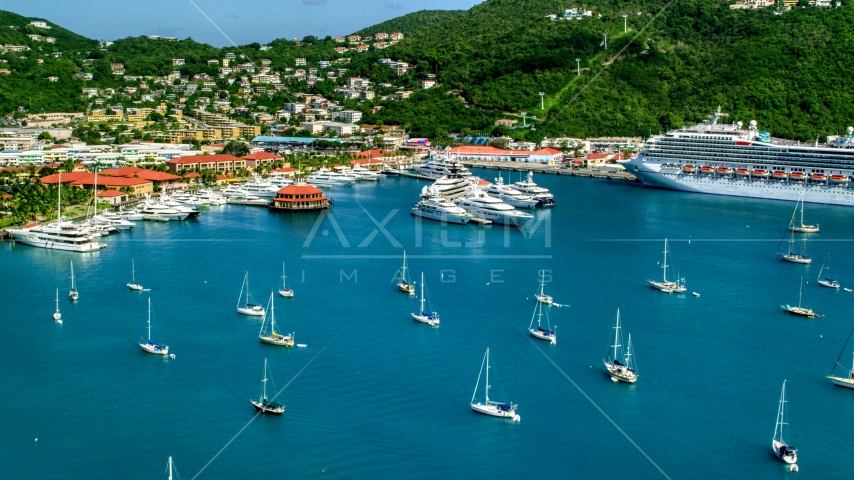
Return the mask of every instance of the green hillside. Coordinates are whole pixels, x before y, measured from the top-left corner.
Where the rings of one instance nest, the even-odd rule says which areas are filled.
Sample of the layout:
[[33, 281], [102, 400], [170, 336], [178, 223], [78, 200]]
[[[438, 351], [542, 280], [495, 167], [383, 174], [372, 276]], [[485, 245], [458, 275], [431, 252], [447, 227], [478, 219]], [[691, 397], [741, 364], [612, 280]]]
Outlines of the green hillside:
[[433, 26], [463, 12], [462, 10], [422, 10], [388, 20], [354, 33], [361, 36], [370, 35], [379, 32], [391, 33], [394, 32], [402, 32], [406, 37]]

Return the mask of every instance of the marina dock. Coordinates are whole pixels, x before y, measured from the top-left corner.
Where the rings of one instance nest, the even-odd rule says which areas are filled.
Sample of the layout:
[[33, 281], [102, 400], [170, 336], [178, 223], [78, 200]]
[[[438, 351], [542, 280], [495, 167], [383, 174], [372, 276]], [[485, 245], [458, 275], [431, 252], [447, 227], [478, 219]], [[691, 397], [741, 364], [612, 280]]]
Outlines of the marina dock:
[[638, 181], [637, 177], [626, 171], [607, 171], [598, 169], [568, 168], [561, 166], [536, 163], [504, 162], [493, 161], [489, 162], [467, 161], [460, 161], [464, 166], [469, 167], [499, 170], [516, 171], [532, 171], [536, 173], [559, 175], [563, 175], [626, 181], [634, 182]]
[[404, 170], [400, 170], [400, 175], [402, 176], [423, 180], [435, 181], [437, 179], [435, 178], [423, 175], [416, 174], [409, 171]]

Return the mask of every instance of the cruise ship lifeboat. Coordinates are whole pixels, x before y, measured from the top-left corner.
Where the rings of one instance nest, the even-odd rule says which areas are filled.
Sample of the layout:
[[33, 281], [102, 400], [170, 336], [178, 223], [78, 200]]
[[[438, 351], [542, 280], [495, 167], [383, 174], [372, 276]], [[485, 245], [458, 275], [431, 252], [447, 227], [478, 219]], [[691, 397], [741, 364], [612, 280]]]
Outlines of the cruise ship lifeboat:
[[716, 170], [717, 173], [721, 175], [728, 175], [732, 173], [732, 169], [727, 167], [718, 167]]
[[831, 175], [830, 177], [830, 181], [832, 182], [836, 182], [840, 183], [848, 181], [848, 177], [840, 175]]
[[706, 174], [710, 174], [714, 172], [714, 168], [713, 167], [705, 166], [701, 166], [700, 168], [700, 172]]
[[803, 180], [806, 178], [806, 174], [799, 172], [792, 172], [790, 175], [791, 179], [796, 180]]
[[751, 172], [747, 169], [735, 169], [736, 175], [743, 176], [748, 176], [750, 173]]
[[774, 171], [772, 174], [773, 178], [778, 179], [785, 179], [788, 177], [788, 173], [783, 171]]
[[769, 176], [769, 172], [764, 170], [753, 170], [752, 173], [753, 176], [760, 177], [767, 177]]
[[685, 165], [683, 168], [682, 166], [682, 170], [687, 173], [694, 173], [695, 171], [695, 167], [691, 165]]
[[812, 174], [810, 177], [811, 180], [815, 182], [824, 182], [827, 180], [827, 176], [823, 174]]

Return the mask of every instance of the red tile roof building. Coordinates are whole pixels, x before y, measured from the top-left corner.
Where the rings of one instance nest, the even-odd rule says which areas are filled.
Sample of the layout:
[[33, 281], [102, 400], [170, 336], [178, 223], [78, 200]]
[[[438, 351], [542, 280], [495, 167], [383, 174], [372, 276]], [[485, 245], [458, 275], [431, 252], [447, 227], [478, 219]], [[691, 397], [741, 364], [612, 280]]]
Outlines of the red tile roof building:
[[302, 211], [315, 211], [325, 209], [329, 207], [330, 203], [321, 190], [313, 186], [302, 183], [297, 183], [287, 186], [278, 191], [277, 195], [269, 207], [269, 211], [297, 212]]
[[534, 162], [541, 163], [561, 163], [563, 158], [562, 153], [558, 150], [548, 148], [544, 148], [534, 151], [512, 150], [504, 150], [489, 146], [461, 146], [451, 148], [451, 152], [463, 160], [500, 161]]
[[246, 163], [246, 168], [253, 169], [259, 166], [267, 168], [272, 167], [273, 163], [277, 161], [283, 160], [283, 157], [269, 152], [262, 151], [241, 157]]
[[214, 155], [207, 155], [187, 156], [167, 161], [166, 164], [172, 172], [177, 173], [183, 170], [211, 170], [219, 173], [234, 172], [241, 169], [246, 168], [246, 161], [240, 158], [227, 154], [218, 154]]

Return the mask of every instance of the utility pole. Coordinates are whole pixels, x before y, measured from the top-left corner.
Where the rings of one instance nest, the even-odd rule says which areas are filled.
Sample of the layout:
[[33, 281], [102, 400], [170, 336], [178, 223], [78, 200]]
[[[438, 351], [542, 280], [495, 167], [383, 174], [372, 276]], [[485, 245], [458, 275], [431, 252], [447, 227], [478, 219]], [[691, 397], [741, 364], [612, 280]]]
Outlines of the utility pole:
[[523, 116], [523, 127], [526, 127], [526, 116], [527, 112], [522, 111], [521, 113], [520, 111], [522, 118]]
[[580, 76], [580, 58], [576, 58], [577, 66], [577, 76]]
[[627, 15], [624, 14], [623, 16], [624, 20], [624, 34], [627, 33]]
[[544, 97], [545, 93], [543, 92], [539, 92], [539, 94], [541, 98], [541, 110], [544, 110]]

